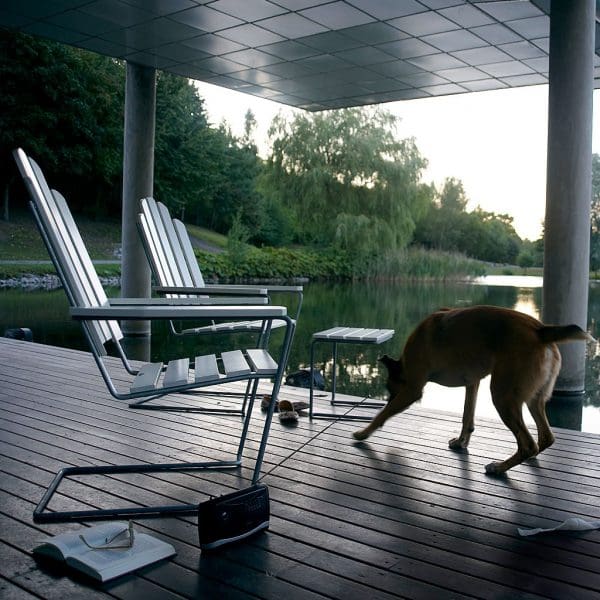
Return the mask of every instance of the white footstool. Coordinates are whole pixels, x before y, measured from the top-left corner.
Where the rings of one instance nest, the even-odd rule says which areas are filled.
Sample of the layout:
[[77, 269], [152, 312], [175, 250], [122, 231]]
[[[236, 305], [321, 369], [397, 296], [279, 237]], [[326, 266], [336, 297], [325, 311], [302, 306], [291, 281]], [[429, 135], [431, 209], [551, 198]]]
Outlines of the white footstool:
[[392, 329], [380, 329], [345, 327], [336, 327], [319, 332], [313, 334], [310, 355], [310, 375], [309, 418], [345, 419], [364, 420], [367, 417], [352, 415], [338, 415], [333, 413], [313, 412], [314, 374], [314, 350], [316, 343], [332, 343], [333, 366], [332, 373], [332, 388], [330, 406], [355, 406], [380, 408], [384, 405], [380, 402], [335, 401], [336, 385], [336, 367], [338, 348], [338, 344], [342, 343], [351, 344], [380, 344], [390, 339], [396, 332]]

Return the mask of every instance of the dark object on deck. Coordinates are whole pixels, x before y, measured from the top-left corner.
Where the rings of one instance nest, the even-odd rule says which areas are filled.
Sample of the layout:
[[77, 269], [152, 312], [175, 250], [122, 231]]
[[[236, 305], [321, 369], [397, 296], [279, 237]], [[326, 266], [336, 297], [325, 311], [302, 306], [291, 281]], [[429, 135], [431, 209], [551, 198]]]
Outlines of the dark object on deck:
[[27, 341], [33, 341], [33, 336], [32, 331], [28, 328], [11, 328], [4, 331], [4, 337], [12, 339]]
[[[310, 370], [306, 369], [302, 369], [287, 376], [285, 381], [286, 385], [305, 388], [310, 388]], [[321, 372], [317, 370], [313, 370], [313, 385], [315, 389], [321, 390], [325, 390], [325, 382]]]
[[269, 495], [267, 486], [263, 484], [256, 484], [251, 487], [214, 498], [200, 504], [198, 508], [198, 525], [200, 546], [202, 550], [214, 549], [226, 544], [240, 540], [269, 527], [270, 510]]

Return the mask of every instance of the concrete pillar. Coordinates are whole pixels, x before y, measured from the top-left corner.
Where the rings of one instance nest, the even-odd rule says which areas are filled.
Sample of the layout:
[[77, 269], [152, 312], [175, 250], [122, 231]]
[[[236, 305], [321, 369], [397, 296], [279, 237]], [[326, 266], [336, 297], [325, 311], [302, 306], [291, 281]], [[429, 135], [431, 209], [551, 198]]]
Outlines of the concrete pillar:
[[[151, 283], [150, 270], [136, 226], [136, 220], [139, 209], [139, 199], [153, 194], [155, 118], [156, 102], [156, 78], [154, 69], [127, 62], [126, 75], [124, 138], [123, 186], [122, 213], [122, 272], [121, 293], [123, 297], [151, 297]], [[150, 323], [146, 321], [130, 321], [123, 323], [123, 330], [126, 335], [150, 335]]]
[[[563, 324], [575, 323], [586, 329], [589, 285], [589, 242], [591, 185], [592, 109], [595, 0], [552, 0], [550, 26], [547, 185], [545, 230], [543, 306], [543, 319], [546, 323]], [[584, 341], [561, 345], [563, 366], [555, 387], [555, 394], [576, 394], [584, 391], [585, 355]]]

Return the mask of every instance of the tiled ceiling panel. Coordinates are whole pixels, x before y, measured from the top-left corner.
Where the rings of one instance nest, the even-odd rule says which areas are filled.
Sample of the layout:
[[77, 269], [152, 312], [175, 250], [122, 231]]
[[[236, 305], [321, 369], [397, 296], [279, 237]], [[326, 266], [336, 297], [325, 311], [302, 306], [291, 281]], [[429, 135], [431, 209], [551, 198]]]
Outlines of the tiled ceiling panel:
[[314, 21], [319, 23], [332, 30], [337, 30], [360, 25], [377, 20], [366, 13], [341, 0], [339, 1], [305, 10], [300, 13], [304, 16]]
[[238, 0], [218, 0], [209, 6], [215, 9], [243, 20], [248, 21], [267, 18], [286, 13], [286, 9], [266, 0], [246, 0], [242, 2]]
[[261, 26], [269, 30], [285, 37], [289, 39], [293, 39], [319, 33], [329, 31], [326, 27], [314, 21], [299, 14], [293, 13], [288, 13], [260, 21]]
[[459, 29], [458, 25], [452, 21], [436, 13], [429, 12], [425, 12], [396, 19], [388, 22], [393, 26], [414, 37], [420, 37], [424, 35], [439, 33], [457, 29]]
[[[0, 26], [74, 45], [85, 49], [310, 110], [317, 110], [545, 83], [548, 75], [549, 0], [121, 0], [6, 0], [0, 3]], [[596, 87], [600, 87], [600, 55], [595, 64]], [[600, 48], [600, 12], [596, 21], [597, 53]]]

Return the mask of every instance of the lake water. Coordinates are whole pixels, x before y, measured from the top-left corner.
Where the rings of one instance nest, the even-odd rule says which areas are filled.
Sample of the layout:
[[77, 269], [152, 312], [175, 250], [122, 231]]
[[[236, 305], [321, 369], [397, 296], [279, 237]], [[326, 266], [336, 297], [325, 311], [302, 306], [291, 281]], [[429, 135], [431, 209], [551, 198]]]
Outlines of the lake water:
[[[384, 397], [384, 378], [376, 358], [385, 353], [398, 357], [409, 333], [420, 320], [438, 308], [487, 304], [513, 308], [540, 318], [542, 279], [534, 277], [489, 277], [468, 283], [399, 283], [395, 282], [359, 283], [310, 283], [305, 286], [304, 302], [289, 362], [289, 373], [308, 367], [312, 333], [338, 325], [394, 329], [396, 333], [392, 339], [380, 346], [362, 345], [340, 345], [339, 350], [338, 391], [358, 396]], [[78, 324], [69, 320], [67, 302], [62, 290], [46, 291], [40, 290], [2, 289], [0, 293], [0, 334], [11, 327], [29, 327], [36, 342], [87, 350], [87, 346]], [[600, 355], [597, 344], [589, 344], [587, 366], [586, 397], [580, 402], [571, 402], [566, 406], [549, 406], [550, 420], [556, 425], [600, 433]], [[209, 342], [209, 336], [181, 341], [169, 336], [165, 326], [157, 326], [153, 331], [150, 353], [151, 360], [162, 360], [167, 356], [215, 352], [220, 347]], [[460, 388], [447, 389], [429, 383], [421, 403], [425, 406], [447, 411], [462, 412], [464, 389]], [[600, 339], [600, 285], [594, 282], [590, 287], [589, 316], [588, 322], [593, 336]], [[316, 347], [316, 363], [328, 382], [331, 378], [331, 347], [319, 343]], [[476, 415], [497, 417], [491, 402], [487, 382], [482, 383]], [[251, 345], [251, 336], [236, 335], [236, 346]], [[275, 303], [284, 302], [285, 295], [273, 297]], [[231, 335], [221, 337], [222, 343], [229, 343]], [[119, 290], [113, 289], [108, 292], [115, 296]]]

